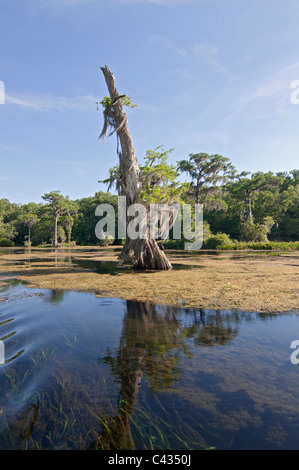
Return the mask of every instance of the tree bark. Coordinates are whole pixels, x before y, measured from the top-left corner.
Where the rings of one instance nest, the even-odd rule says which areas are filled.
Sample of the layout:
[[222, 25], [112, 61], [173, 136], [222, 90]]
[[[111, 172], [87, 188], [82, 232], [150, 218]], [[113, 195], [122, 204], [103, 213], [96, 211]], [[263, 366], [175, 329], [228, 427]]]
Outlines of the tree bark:
[[54, 247], [57, 247], [58, 245], [58, 234], [57, 236], [58, 228], [58, 214], [55, 214], [54, 217], [55, 217], [54, 224]]
[[[107, 66], [100, 68], [103, 72], [112, 103], [110, 109], [113, 114], [113, 125], [122, 150], [118, 152], [119, 158], [119, 166], [121, 185], [121, 194], [126, 197], [127, 209], [130, 205], [141, 203], [140, 194], [142, 187], [140, 176], [140, 169], [128, 125], [127, 116], [123, 108], [120, 97], [115, 85], [115, 79], [113, 74]], [[119, 264], [131, 264], [134, 269], [151, 270], [160, 270], [173, 269], [165, 254], [159, 247], [155, 239], [146, 238], [144, 239], [138, 238], [135, 240], [129, 238], [127, 233], [126, 241], [119, 259]], [[130, 219], [127, 215], [127, 226]]]
[[252, 201], [251, 196], [248, 197], [247, 206], [247, 219], [248, 221], [252, 221], [253, 218], [252, 213]]
[[71, 236], [72, 228], [72, 224], [70, 220], [70, 214], [68, 214], [69, 219], [67, 223], [68, 244], [72, 243], [71, 242]]
[[29, 224], [28, 229], [28, 246], [31, 246], [31, 227]]

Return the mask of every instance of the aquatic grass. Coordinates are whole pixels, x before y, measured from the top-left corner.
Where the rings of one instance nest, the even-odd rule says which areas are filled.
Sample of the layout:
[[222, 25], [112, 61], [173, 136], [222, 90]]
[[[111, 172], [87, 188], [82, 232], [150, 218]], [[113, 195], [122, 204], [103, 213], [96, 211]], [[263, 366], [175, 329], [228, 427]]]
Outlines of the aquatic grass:
[[53, 355], [55, 352], [56, 348], [52, 348], [50, 351], [49, 348], [45, 348], [38, 351], [35, 355], [35, 356], [32, 355], [30, 359], [35, 364], [33, 365], [38, 366], [41, 362], [42, 361], [46, 359], [51, 359]]
[[[145, 399], [141, 396], [143, 403], [137, 402], [131, 414], [130, 403], [124, 398], [118, 405], [112, 396], [117, 396], [118, 385], [112, 382], [108, 384], [105, 378], [99, 381], [95, 380], [92, 386], [103, 390], [101, 395], [91, 396], [88, 387], [82, 389], [80, 379], [69, 375], [64, 368], [60, 368], [58, 372], [53, 374], [54, 382], [46, 390], [40, 389], [33, 392], [24, 414], [15, 417], [12, 428], [8, 426], [5, 432], [1, 431], [1, 441], [6, 440], [6, 448], [41, 449], [82, 449], [93, 448], [107, 450], [116, 448], [170, 449], [177, 445], [182, 449], [205, 448], [206, 444], [196, 431], [190, 426], [185, 428], [184, 433], [180, 434], [181, 427], [178, 423], [177, 416], [168, 414], [160, 403], [160, 407], [163, 417], [152, 415], [152, 411], [144, 403]], [[10, 383], [16, 386], [16, 375], [12, 372], [7, 374]], [[22, 379], [29, 377], [27, 368]], [[111, 385], [115, 390], [111, 396]], [[21, 440], [17, 438], [18, 434], [22, 436]], [[39, 354], [40, 361], [44, 354]]]
[[142, 399], [142, 405], [139, 403], [134, 412], [132, 419], [132, 432], [139, 444], [141, 444], [144, 450], [170, 450], [174, 449], [189, 450], [203, 450], [209, 448], [205, 438], [196, 429], [201, 428], [204, 434], [212, 438], [211, 430], [206, 426], [195, 421], [192, 427], [185, 418], [183, 421], [178, 410], [172, 408], [171, 412], [167, 412], [156, 396], [156, 402], [160, 409], [153, 417], [151, 410], [147, 408], [146, 402]]
[[[273, 242], [263, 251], [257, 249], [220, 251], [215, 254], [209, 254], [200, 250], [196, 252], [176, 251], [169, 254], [170, 262], [201, 266], [203, 269], [175, 270], [168, 272], [134, 273], [100, 274], [76, 267], [36, 267], [27, 273], [22, 266], [4, 266], [0, 264], [0, 273], [8, 268], [21, 279], [27, 282], [29, 287], [93, 292], [102, 297], [115, 297], [143, 302], [156, 302], [162, 304], [202, 308], [238, 309], [261, 312], [278, 311], [288, 311], [298, 308], [298, 285], [296, 275], [299, 263], [297, 251], [290, 250], [286, 253]], [[113, 251], [94, 252], [76, 254], [82, 260], [86, 259], [96, 261], [117, 260], [117, 254]], [[50, 255], [41, 251], [39, 257]], [[18, 257], [16, 253], [12, 258], [17, 262]], [[293, 249], [298, 245], [292, 244]]]
[[190, 424], [186, 426], [186, 422], [179, 416], [178, 410], [172, 410], [167, 412], [156, 396], [156, 402], [160, 409], [153, 415], [152, 410], [147, 406], [146, 399], [141, 392], [141, 397], [135, 405], [132, 414], [130, 403], [123, 399], [117, 410], [112, 408], [103, 415], [98, 417], [101, 424], [101, 430], [92, 448], [104, 450], [123, 449], [166, 450], [178, 449], [189, 450], [214, 448], [209, 446], [203, 436], [196, 430], [199, 428], [212, 439], [213, 434], [207, 423], [203, 424], [200, 427], [197, 422], [193, 422], [194, 427]]
[[75, 348], [78, 342], [76, 335], [74, 335], [74, 339], [72, 340], [68, 338], [65, 335], [66, 342], [65, 344], [71, 348]]
[[[213, 448], [213, 431], [207, 422], [199, 416], [190, 416], [180, 403], [181, 408], [176, 408], [176, 402], [167, 404], [156, 401], [141, 391], [133, 404], [124, 396], [118, 400], [119, 390], [122, 385], [120, 376], [110, 377], [109, 372], [106, 379], [102, 374], [107, 372], [107, 363], [100, 362], [92, 365], [82, 364], [70, 374], [68, 360], [76, 357], [72, 355], [78, 342], [77, 337], [67, 334], [61, 341], [56, 354], [54, 349], [43, 347], [30, 358], [25, 354], [16, 361], [6, 365], [5, 370], [8, 374], [4, 381], [4, 392], [13, 384], [14, 390], [9, 390], [5, 412], [10, 428], [6, 435], [12, 440], [9, 444], [5, 443], [7, 448], [45, 449], [73, 449], [96, 448], [100, 449], [119, 448], [170, 449], [174, 448], [189, 449], [206, 449]], [[173, 389], [177, 386], [176, 378], [178, 354], [168, 354], [168, 349], [163, 342], [174, 346], [181, 337], [174, 335], [162, 324], [152, 330], [156, 336], [147, 337], [143, 351], [149, 360], [146, 364], [143, 360], [142, 368], [145, 378], [145, 389], [149, 395], [152, 390], [165, 398], [163, 387], [171, 388], [170, 398], [174, 397]], [[18, 399], [19, 410], [15, 417], [9, 414], [9, 402], [10, 398], [12, 403]], [[195, 332], [185, 328], [182, 332], [182, 339], [193, 338], [195, 343]], [[227, 289], [219, 288], [218, 292], [224, 297], [235, 291], [234, 285], [230, 285]], [[36, 421], [32, 406], [39, 402], [38, 415]], [[157, 361], [161, 366], [157, 372], [153, 369]], [[135, 356], [128, 355], [124, 357], [134, 362]], [[133, 345], [138, 337], [133, 330]], [[250, 269], [256, 268], [254, 259]], [[139, 333], [140, 343], [145, 338]], [[169, 368], [173, 371], [173, 376], [167, 372]], [[126, 372], [126, 364], [120, 370]], [[33, 384], [37, 377], [42, 380]], [[18, 436], [23, 428], [22, 439]], [[0, 431], [0, 442], [4, 441]], [[132, 338], [127, 333], [126, 340]], [[214, 284], [220, 279], [214, 278]], [[180, 353], [184, 352], [180, 344]], [[150, 383], [158, 387], [151, 388]], [[187, 280], [182, 278], [182, 285]], [[65, 359], [62, 353], [67, 353]], [[258, 277], [261, 273], [256, 270]]]

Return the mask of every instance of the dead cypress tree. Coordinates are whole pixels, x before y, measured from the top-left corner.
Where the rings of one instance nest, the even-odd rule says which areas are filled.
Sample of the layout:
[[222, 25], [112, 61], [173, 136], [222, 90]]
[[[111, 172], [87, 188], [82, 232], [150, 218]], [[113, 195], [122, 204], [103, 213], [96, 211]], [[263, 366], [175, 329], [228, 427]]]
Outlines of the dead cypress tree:
[[[142, 204], [140, 193], [142, 189], [142, 184], [140, 176], [140, 170], [136, 154], [129, 129], [127, 116], [122, 103], [122, 98], [126, 95], [119, 95], [115, 83], [115, 77], [106, 65], [105, 67], [100, 67], [104, 75], [110, 97], [110, 101], [104, 110], [104, 123], [102, 132], [100, 138], [105, 138], [110, 130], [110, 135], [116, 132], [117, 142], [117, 151], [119, 159], [118, 181], [119, 193], [126, 197], [127, 208], [133, 204]], [[130, 238], [127, 232], [125, 244], [119, 259], [119, 264], [131, 264], [134, 269], [145, 270], [167, 270], [172, 268], [172, 267], [164, 252], [159, 247], [155, 239], [150, 238], [148, 227], [146, 228], [147, 237], [134, 239]], [[131, 218], [127, 215], [126, 220], [127, 226]], [[142, 223], [147, 224], [146, 219]]]

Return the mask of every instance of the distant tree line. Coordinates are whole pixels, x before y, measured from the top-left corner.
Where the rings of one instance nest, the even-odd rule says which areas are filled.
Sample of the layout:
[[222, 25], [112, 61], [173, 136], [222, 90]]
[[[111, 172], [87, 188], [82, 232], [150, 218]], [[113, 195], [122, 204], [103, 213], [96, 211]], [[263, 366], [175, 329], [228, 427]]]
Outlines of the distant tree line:
[[[269, 241], [292, 242], [299, 240], [299, 170], [275, 173], [271, 172], [238, 173], [229, 159], [218, 154], [210, 155], [204, 153], [190, 154], [188, 159], [179, 161], [175, 165], [168, 162], [171, 150], [165, 151], [161, 146], [153, 150], [148, 150], [141, 169], [142, 185], [142, 197], [145, 204], [156, 203], [174, 203], [203, 204], [204, 224], [204, 248], [216, 248], [238, 242], [255, 243], [265, 243]], [[95, 214], [96, 206], [105, 203], [113, 204], [117, 213], [118, 198], [116, 194], [100, 191], [89, 197], [72, 200], [57, 190], [42, 195], [42, 203], [15, 204], [4, 198], [0, 199], [0, 246], [77, 245], [96, 245], [110, 243], [120, 244], [121, 240], [99, 240], [95, 233], [95, 226], [99, 219]], [[117, 191], [120, 177], [120, 169], [116, 166], [111, 168], [107, 179], [103, 180], [108, 186], [109, 191], [114, 185]], [[180, 247], [179, 242], [169, 240], [169, 247]]]

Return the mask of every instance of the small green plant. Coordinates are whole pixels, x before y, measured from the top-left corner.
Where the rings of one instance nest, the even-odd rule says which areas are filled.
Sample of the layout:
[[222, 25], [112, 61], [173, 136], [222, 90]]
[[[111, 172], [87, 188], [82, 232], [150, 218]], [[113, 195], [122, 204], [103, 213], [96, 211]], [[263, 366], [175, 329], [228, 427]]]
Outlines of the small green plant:
[[[125, 94], [120, 96], [121, 104], [130, 108], [134, 108], [138, 106], [137, 105], [133, 103], [131, 97], [128, 95]], [[101, 105], [102, 105], [105, 110], [111, 107], [112, 103], [111, 98], [107, 96], [105, 96], [100, 102], [96, 102], [97, 106], [100, 104]]]
[[70, 339], [66, 337], [65, 336], [66, 340], [66, 345], [72, 348], [75, 348], [77, 344], [78, 341], [76, 335], [75, 335], [73, 340]]

